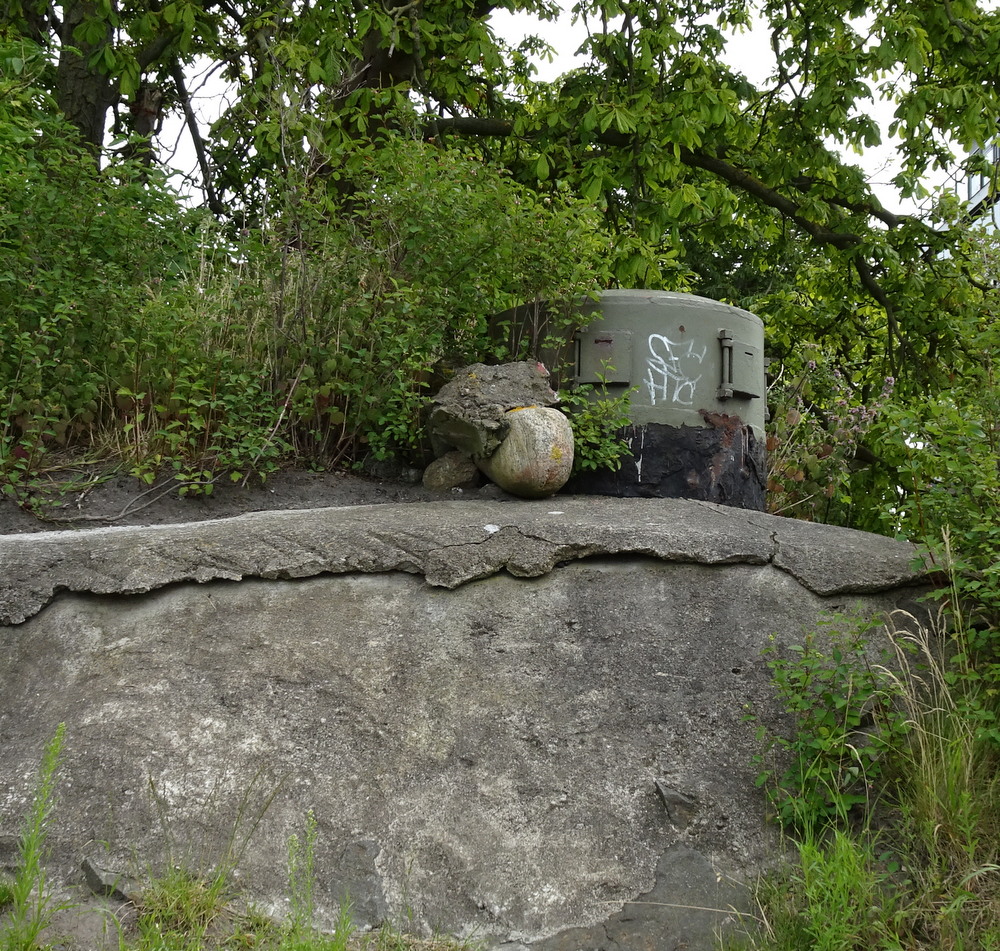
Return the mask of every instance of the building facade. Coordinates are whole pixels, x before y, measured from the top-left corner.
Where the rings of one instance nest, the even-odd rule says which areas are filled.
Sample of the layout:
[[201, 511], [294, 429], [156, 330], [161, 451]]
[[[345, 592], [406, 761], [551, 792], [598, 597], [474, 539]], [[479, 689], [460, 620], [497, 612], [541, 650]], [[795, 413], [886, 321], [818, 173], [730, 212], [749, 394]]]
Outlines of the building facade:
[[998, 174], [1000, 174], [1000, 139], [994, 139], [990, 144], [978, 147], [971, 152], [970, 157], [980, 155], [985, 157], [987, 166], [968, 173], [963, 194], [960, 187], [960, 197], [967, 199], [970, 217], [980, 220], [990, 231], [1000, 231], [1000, 202], [998, 202]]

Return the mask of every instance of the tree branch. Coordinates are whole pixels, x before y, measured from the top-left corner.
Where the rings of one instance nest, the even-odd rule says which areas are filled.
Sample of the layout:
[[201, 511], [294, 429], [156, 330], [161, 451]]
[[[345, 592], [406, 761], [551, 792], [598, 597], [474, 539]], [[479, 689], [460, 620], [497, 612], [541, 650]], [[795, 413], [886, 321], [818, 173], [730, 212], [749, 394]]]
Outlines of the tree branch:
[[139, 65], [140, 71], [144, 71], [151, 65], [159, 61], [170, 45], [180, 35], [178, 30], [168, 30], [158, 34], [144, 47], [136, 53], [136, 59]]
[[[751, 195], [795, 223], [818, 242], [841, 249], [847, 249], [861, 244], [862, 238], [854, 233], [833, 231], [802, 215], [799, 204], [736, 166], [720, 158], [681, 147], [680, 161], [689, 167], [706, 171], [727, 182], [739, 190]], [[455, 131], [459, 134], [502, 137], [512, 135], [513, 124], [505, 120], [459, 116], [438, 118], [435, 124], [439, 132]], [[630, 147], [636, 138], [610, 129], [596, 137], [599, 143], [615, 147]]]
[[953, 10], [950, 0], [943, 0], [943, 5], [948, 21], [960, 31], [968, 42], [973, 36], [973, 32], [966, 22], [956, 17]]
[[176, 59], [170, 66], [170, 73], [175, 83], [182, 106], [186, 124], [192, 139], [203, 181], [208, 207], [214, 215], [221, 216], [227, 211], [216, 193], [205, 146], [199, 130], [196, 117], [190, 103], [190, 98], [186, 88], [185, 77]]
[[[437, 117], [435, 127], [440, 134], [453, 131], [461, 135], [467, 135], [505, 138], [513, 134], [513, 124], [506, 120], [468, 116], [452, 116], [448, 117]], [[434, 135], [433, 130], [428, 130], [428, 135]]]
[[[910, 215], [899, 215], [887, 210], [875, 199], [870, 202], [850, 202], [842, 198], [834, 196], [823, 199], [829, 202], [852, 212], [871, 215], [884, 223], [893, 230], [907, 222], [924, 224], [914, 217]], [[804, 193], [808, 192], [813, 185], [817, 184], [817, 180], [808, 176], [801, 176], [791, 180], [789, 184], [797, 190]]]
[[[842, 250], [857, 249], [863, 242], [862, 236], [854, 233], [833, 230], [803, 216], [798, 203], [743, 170], [721, 158], [681, 147], [680, 160], [686, 166], [706, 171], [761, 202], [795, 223], [815, 241]], [[467, 135], [504, 137], [513, 134], [513, 124], [505, 120], [458, 116], [436, 118], [435, 129], [437, 133], [454, 132]], [[899, 338], [895, 306], [875, 276], [868, 262], [856, 253], [852, 258], [853, 265], [865, 290], [886, 312], [890, 340]], [[865, 212], [894, 227], [910, 219], [906, 216], [898, 216], [876, 206], [856, 205], [850, 209]], [[613, 147], [626, 147], [635, 143], [636, 137], [609, 130], [597, 136], [599, 143]], [[831, 200], [833, 204], [850, 207], [846, 201]]]
[[846, 249], [860, 244], [862, 239], [856, 234], [831, 230], [803, 216], [798, 203], [773, 189], [743, 170], [719, 158], [682, 147], [679, 158], [685, 165], [707, 171], [761, 201], [795, 223], [818, 242], [842, 249]]
[[898, 324], [896, 318], [896, 309], [893, 303], [875, 277], [867, 261], [858, 255], [853, 258], [853, 265], [859, 276], [862, 285], [875, 301], [882, 306], [886, 314], [888, 331], [887, 340], [887, 355], [890, 365], [895, 369], [893, 350], [893, 340], [899, 340], [902, 346], [904, 342], [898, 332]]

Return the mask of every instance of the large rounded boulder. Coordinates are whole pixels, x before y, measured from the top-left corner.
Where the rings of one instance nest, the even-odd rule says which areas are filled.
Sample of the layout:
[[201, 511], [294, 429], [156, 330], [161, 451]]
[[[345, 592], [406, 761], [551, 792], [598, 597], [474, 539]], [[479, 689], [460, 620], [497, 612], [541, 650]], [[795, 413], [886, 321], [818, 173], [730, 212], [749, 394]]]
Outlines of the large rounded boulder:
[[525, 498], [542, 498], [552, 495], [565, 485], [572, 471], [574, 454], [573, 433], [568, 418], [557, 410], [548, 407], [531, 406], [511, 410], [505, 413], [505, 421], [508, 426], [507, 436], [492, 455], [475, 461], [485, 475], [507, 492]]

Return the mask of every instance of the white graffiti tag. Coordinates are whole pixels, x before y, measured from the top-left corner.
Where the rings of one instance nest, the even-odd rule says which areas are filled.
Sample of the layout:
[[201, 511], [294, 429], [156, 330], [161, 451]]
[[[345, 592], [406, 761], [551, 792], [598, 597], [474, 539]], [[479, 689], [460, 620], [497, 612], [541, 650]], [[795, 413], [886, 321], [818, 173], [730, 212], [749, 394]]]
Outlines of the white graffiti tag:
[[653, 334], [648, 338], [649, 356], [645, 381], [652, 405], [667, 400], [686, 406], [693, 405], [694, 390], [702, 375], [693, 376], [687, 371], [693, 360], [701, 365], [707, 353], [707, 345], [703, 344], [700, 353], [695, 350], [694, 340], [676, 344], [664, 335]]

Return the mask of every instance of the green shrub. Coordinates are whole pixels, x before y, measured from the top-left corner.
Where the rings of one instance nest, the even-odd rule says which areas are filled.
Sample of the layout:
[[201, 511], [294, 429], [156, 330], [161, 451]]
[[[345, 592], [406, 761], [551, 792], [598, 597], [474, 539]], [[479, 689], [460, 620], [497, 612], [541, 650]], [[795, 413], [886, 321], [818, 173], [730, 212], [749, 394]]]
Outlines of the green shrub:
[[[805, 636], [803, 643], [789, 646], [783, 654], [774, 646], [767, 648], [774, 687], [790, 722], [787, 731], [760, 729], [759, 737], [767, 742], [768, 752], [757, 759], [762, 769], [757, 780], [759, 786], [765, 786], [779, 821], [788, 828], [810, 832], [860, 807], [869, 806], [878, 786], [887, 781], [892, 773], [886, 768], [909, 729], [898, 707], [898, 684], [883, 667], [871, 664], [870, 625], [834, 618], [825, 631]], [[778, 765], [769, 765], [773, 753], [777, 753]]]
[[87, 150], [75, 145], [72, 134], [33, 82], [33, 75], [46, 66], [41, 53], [22, 50], [20, 71], [9, 70], [9, 48], [0, 47], [0, 341], [0, 489], [16, 496], [19, 485], [45, 465], [50, 453], [90, 442], [115, 413], [109, 397], [114, 381], [126, 370], [122, 342], [133, 337], [136, 315], [165, 288], [183, 278], [195, 242], [188, 226], [190, 213], [183, 212], [163, 182], [140, 180], [126, 167], [99, 172]]
[[[950, 627], [927, 627], [909, 615], [895, 615], [889, 632], [894, 651], [887, 666], [866, 667], [863, 655], [852, 658], [860, 677], [841, 666], [848, 655], [813, 638], [798, 659], [782, 658], [772, 664], [778, 689], [795, 721], [791, 737], [779, 746], [793, 758], [787, 772], [773, 770], [764, 777], [776, 784], [778, 817], [785, 821], [796, 860], [760, 883], [756, 893], [761, 910], [747, 929], [752, 935], [741, 947], [777, 951], [822, 948], [831, 951], [985, 951], [998, 948], [1000, 904], [1000, 782], [997, 778], [998, 751], [991, 735], [995, 704], [990, 681], [979, 676], [962, 646], [962, 615], [943, 611]], [[842, 724], [858, 723], [859, 702], [867, 696], [876, 714], [861, 737], [848, 741]], [[881, 786], [878, 796], [866, 794], [854, 781], [862, 764], [865, 779]]]
[[621, 459], [629, 450], [629, 442], [624, 430], [632, 424], [629, 415], [630, 393], [615, 397], [609, 396], [604, 388], [598, 389], [588, 386], [580, 386], [560, 393], [560, 410], [566, 413], [572, 427], [574, 440], [574, 457], [573, 474], [602, 469], [618, 470], [621, 465]]
[[[206, 225], [203, 217], [183, 209], [162, 181], [122, 166], [100, 172], [24, 71], [0, 81], [0, 141], [18, 145], [0, 153], [0, 490], [22, 501], [39, 474], [59, 456], [80, 449], [121, 464], [148, 483], [165, 473], [184, 491], [210, 492], [219, 476], [264, 475], [291, 457], [329, 466], [392, 453], [422, 454], [422, 414], [431, 390], [462, 362], [522, 358], [552, 337], [567, 340], [578, 319], [576, 304], [604, 284], [606, 240], [594, 210], [569, 198], [542, 197], [475, 159], [393, 135], [348, 157], [352, 182], [332, 182], [310, 170], [291, 173], [271, 197], [273, 214], [236, 233]], [[499, 340], [491, 334], [490, 317], [526, 300], [546, 300], [551, 316], [541, 338]]]
[[[420, 455], [423, 413], [432, 389], [463, 363], [525, 358], [553, 337], [565, 342], [580, 320], [575, 303], [596, 292], [605, 276], [601, 263], [605, 240], [593, 211], [579, 202], [539, 197], [501, 173], [459, 153], [400, 138], [388, 138], [375, 148], [360, 151], [352, 158], [353, 189], [346, 198], [329, 192], [329, 183], [309, 178], [290, 188], [282, 214], [263, 229], [244, 278], [261, 289], [245, 313], [253, 339], [261, 341], [275, 396], [284, 405], [283, 431], [298, 453], [328, 464], [355, 460], [370, 451], [380, 458], [395, 451]], [[496, 338], [489, 318], [523, 301], [546, 299], [550, 321], [536, 339]]]

